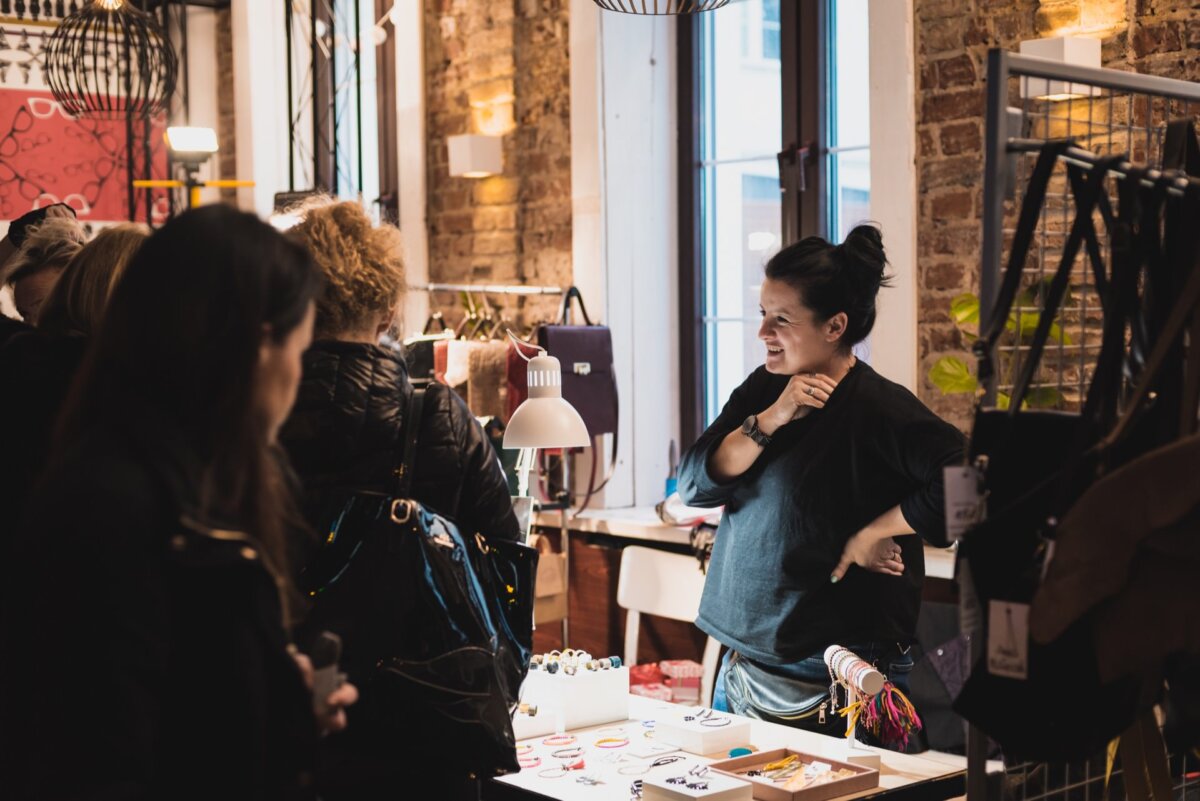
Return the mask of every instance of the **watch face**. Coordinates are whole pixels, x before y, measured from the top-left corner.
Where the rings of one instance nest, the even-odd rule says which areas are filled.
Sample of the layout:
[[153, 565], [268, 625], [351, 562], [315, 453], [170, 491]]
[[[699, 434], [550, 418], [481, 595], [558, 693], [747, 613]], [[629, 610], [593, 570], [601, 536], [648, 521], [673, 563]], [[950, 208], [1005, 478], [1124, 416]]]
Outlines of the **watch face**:
[[748, 436], [750, 436], [756, 427], [756, 420], [753, 415], [746, 418], [741, 427], [741, 431]]

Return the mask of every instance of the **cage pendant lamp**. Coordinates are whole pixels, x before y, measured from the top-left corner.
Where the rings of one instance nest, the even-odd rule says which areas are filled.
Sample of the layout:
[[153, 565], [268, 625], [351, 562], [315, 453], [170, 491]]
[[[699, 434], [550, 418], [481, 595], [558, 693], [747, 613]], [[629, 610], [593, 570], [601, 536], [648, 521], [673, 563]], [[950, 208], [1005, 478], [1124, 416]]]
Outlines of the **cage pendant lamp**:
[[66, 17], [48, 39], [45, 51], [46, 80], [55, 99], [67, 114], [112, 119], [149, 117], [166, 111], [176, 84], [178, 61], [172, 44], [154, 16], [133, 5], [132, 0], [88, 0], [80, 10]]
[[731, 0], [593, 0], [603, 10], [639, 15], [676, 15], [696, 13], [714, 10], [724, 6]]

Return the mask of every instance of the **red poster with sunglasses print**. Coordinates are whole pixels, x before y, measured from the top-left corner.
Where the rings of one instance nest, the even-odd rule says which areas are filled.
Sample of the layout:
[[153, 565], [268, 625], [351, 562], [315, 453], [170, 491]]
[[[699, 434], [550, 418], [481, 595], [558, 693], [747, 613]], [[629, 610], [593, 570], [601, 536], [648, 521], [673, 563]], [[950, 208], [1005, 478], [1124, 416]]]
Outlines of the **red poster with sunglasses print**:
[[[65, 113], [49, 92], [0, 88], [0, 219], [12, 220], [32, 209], [60, 202], [73, 206], [80, 220], [92, 222], [128, 221], [128, 173], [126, 147], [126, 126], [124, 121], [75, 118]], [[151, 176], [143, 175], [146, 142], [141, 120], [134, 124], [134, 178], [168, 178], [166, 149], [163, 137], [166, 122], [160, 117], [150, 125]], [[167, 190], [135, 190], [137, 206], [136, 220], [158, 225], [166, 221], [168, 209]], [[152, 207], [151, 220], [146, 219], [146, 191], [151, 191]]]

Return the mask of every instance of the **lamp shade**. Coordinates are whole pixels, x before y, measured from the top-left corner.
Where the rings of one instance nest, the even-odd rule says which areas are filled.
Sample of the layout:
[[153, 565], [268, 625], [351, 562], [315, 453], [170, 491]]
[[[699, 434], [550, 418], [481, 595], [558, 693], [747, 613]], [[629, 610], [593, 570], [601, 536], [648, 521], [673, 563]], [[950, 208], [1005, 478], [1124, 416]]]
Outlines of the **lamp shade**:
[[536, 356], [528, 362], [528, 397], [512, 415], [504, 435], [504, 447], [508, 449], [533, 448], [585, 447], [591, 444], [591, 438], [579, 413], [562, 398], [561, 387], [562, 383], [561, 368], [558, 359], [550, 356]]

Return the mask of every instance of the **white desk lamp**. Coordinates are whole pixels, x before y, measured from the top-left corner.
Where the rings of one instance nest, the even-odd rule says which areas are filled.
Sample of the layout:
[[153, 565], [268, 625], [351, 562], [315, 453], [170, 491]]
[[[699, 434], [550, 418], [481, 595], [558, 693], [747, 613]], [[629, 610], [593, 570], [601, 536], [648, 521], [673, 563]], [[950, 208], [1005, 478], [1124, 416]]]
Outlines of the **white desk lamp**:
[[[528, 359], [527, 374], [528, 396], [514, 412], [505, 431], [503, 446], [507, 449], [520, 449], [516, 467], [518, 479], [518, 494], [514, 501], [526, 540], [531, 527], [532, 501], [528, 493], [530, 471], [534, 465], [536, 448], [573, 448], [591, 446], [591, 438], [580, 415], [562, 396], [562, 378], [560, 361], [538, 346], [539, 355]], [[569, 550], [566, 507], [562, 513], [562, 547], [567, 575], [566, 588], [569, 593]], [[568, 647], [568, 622], [565, 616], [562, 622], [564, 648]], [[518, 344], [518, 351], [524, 357], [520, 345], [527, 345], [510, 333], [510, 337]]]

